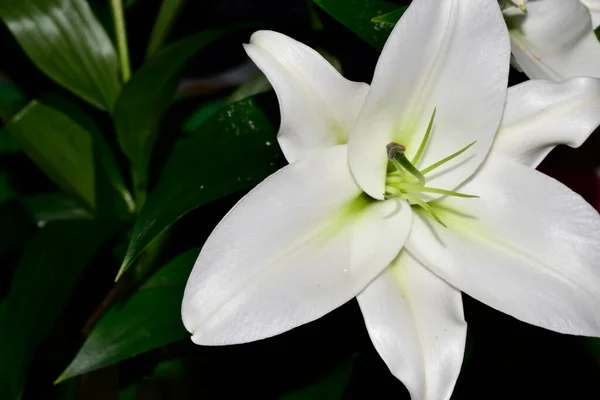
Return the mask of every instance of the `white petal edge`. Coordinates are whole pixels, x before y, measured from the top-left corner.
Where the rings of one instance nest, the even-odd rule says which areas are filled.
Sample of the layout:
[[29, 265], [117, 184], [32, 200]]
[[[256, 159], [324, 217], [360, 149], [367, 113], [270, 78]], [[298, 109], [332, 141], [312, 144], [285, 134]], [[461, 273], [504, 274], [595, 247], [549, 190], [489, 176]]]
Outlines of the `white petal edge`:
[[571, 147], [580, 147], [600, 124], [600, 79], [577, 77], [559, 83], [542, 80], [531, 80], [509, 88], [504, 116], [491, 151], [501, 153], [525, 165], [535, 168], [557, 144], [565, 144]]
[[433, 110], [437, 110], [434, 126], [429, 144], [419, 165], [425, 167], [446, 157], [475, 141], [475, 145], [461, 156], [435, 171], [430, 178], [429, 185], [451, 190], [469, 177], [482, 162], [490, 147], [500, 122], [505, 101], [510, 55], [509, 36], [496, 0], [414, 0], [394, 28], [380, 56], [367, 99], [350, 137], [349, 161], [352, 172], [360, 186], [372, 197], [382, 199], [384, 195], [387, 162], [385, 145], [394, 141], [406, 146], [409, 159], [415, 154], [425, 132]]
[[591, 14], [592, 18], [592, 25], [594, 29], [600, 26], [600, 1], [598, 0], [580, 0], [589, 10]]
[[415, 215], [412, 230], [406, 247], [416, 258], [444, 280], [483, 303], [525, 322], [561, 333], [590, 336], [600, 336], [600, 229], [600, 215], [578, 195], [557, 181], [537, 171], [501, 155], [491, 155], [477, 175], [461, 189], [479, 195], [480, 199], [461, 200], [445, 199], [436, 207], [447, 229], [425, 217]]
[[527, 3], [528, 12], [526, 15], [514, 10], [506, 10], [505, 14], [512, 42], [512, 50], [516, 61], [524, 72], [532, 79], [547, 79], [559, 81], [576, 76], [583, 76], [600, 77], [600, 44], [593, 31], [590, 11], [578, 0], [541, 0]]
[[368, 91], [368, 84], [348, 81], [327, 61], [315, 50], [285, 35], [271, 31], [258, 31], [253, 34], [249, 44], [244, 45], [247, 54], [267, 77], [274, 88], [280, 104], [281, 121], [278, 137], [279, 143], [288, 161], [292, 162], [304, 157], [313, 150], [347, 143], [349, 133], [358, 115]]
[[311, 156], [288, 165], [265, 180], [240, 201], [217, 226], [204, 245], [195, 264], [184, 293], [182, 316], [185, 327], [193, 334], [192, 339], [196, 344], [217, 345], [249, 342], [273, 336], [319, 318], [353, 298], [397, 256], [409, 232], [412, 218], [411, 207], [404, 202], [394, 200], [376, 201], [363, 194], [354, 182], [347, 166], [347, 144], [315, 152]]
[[445, 400], [450, 398], [460, 371], [464, 354], [467, 328], [463, 313], [461, 292], [432, 273], [411, 256], [407, 251], [403, 250], [397, 259], [361, 293], [357, 297], [371, 339], [378, 352], [390, 370], [408, 389], [413, 400]]

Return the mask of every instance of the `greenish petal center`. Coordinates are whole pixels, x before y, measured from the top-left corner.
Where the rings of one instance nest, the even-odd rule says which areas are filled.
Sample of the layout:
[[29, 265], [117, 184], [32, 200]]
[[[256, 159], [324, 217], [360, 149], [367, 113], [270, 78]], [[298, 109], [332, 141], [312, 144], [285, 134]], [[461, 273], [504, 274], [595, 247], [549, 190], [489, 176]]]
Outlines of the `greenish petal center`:
[[394, 142], [387, 144], [386, 150], [389, 161], [395, 168], [387, 175], [386, 180], [385, 194], [386, 198], [402, 198], [420, 207], [434, 218], [440, 225], [446, 226], [431, 206], [417, 194], [421, 193], [431, 193], [463, 198], [477, 198], [478, 196], [437, 188], [427, 186], [427, 179], [426, 175], [464, 153], [468, 149], [476, 143], [473, 142], [459, 150], [421, 170], [416, 167], [420, 160], [429, 141], [431, 132], [434, 122], [436, 110], [434, 109], [427, 128], [426, 132], [415, 156], [410, 161], [405, 155], [406, 147], [401, 144]]

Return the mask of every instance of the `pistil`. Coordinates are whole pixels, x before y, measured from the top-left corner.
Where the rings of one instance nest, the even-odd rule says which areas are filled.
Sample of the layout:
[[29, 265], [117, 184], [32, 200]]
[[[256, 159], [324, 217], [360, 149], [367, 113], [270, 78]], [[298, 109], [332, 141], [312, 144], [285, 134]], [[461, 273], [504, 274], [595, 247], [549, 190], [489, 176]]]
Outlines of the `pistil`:
[[476, 143], [471, 143], [458, 151], [440, 160], [421, 170], [416, 167], [422, 156], [429, 140], [435, 117], [436, 110], [434, 109], [428, 125], [427, 130], [417, 151], [411, 162], [405, 155], [406, 149], [404, 145], [394, 142], [386, 144], [386, 151], [389, 161], [395, 166], [396, 170], [390, 173], [386, 179], [385, 195], [389, 198], [403, 198], [419, 206], [433, 217], [441, 225], [446, 226], [436, 214], [433, 207], [420, 197], [413, 193], [432, 193], [463, 198], [477, 198], [478, 196], [471, 195], [443, 189], [426, 186], [426, 174], [449, 162], [463, 153]]

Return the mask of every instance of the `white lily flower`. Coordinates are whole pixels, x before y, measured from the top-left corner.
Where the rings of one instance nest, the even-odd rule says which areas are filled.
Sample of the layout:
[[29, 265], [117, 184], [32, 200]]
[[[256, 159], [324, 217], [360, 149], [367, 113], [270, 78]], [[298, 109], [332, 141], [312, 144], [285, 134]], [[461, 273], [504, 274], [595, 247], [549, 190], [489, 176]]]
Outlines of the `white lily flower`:
[[[279, 33], [262, 31], [255, 33], [245, 50], [273, 84], [281, 107], [280, 144], [290, 164], [265, 180], [239, 202], [218, 225], [204, 245], [187, 284], [182, 307], [182, 318], [195, 343], [206, 345], [243, 343], [270, 337], [315, 320], [357, 296], [372, 341], [393, 374], [407, 386], [413, 399], [449, 399], [461, 366], [466, 335], [460, 291], [531, 324], [566, 333], [600, 336], [600, 261], [600, 216], [584, 200], [561, 184], [533, 169], [557, 143], [579, 146], [600, 122], [600, 82], [592, 78], [578, 78], [562, 83], [530, 81], [506, 91], [510, 46], [503, 18], [494, 0], [414, 0], [392, 33], [380, 57], [371, 86], [346, 80], [314, 50]], [[464, 198], [463, 192], [480, 198]]]
[[[508, 7], [503, 10], [511, 38], [513, 56], [518, 68], [523, 70], [531, 79], [547, 79], [559, 81], [576, 76], [585, 76], [600, 77], [600, 43], [592, 29], [600, 23], [600, 0], [529, 0], [526, 5], [527, 12], [524, 13], [516, 7]], [[595, 20], [592, 24], [592, 15]]]
[[600, 26], [600, 0], [580, 0], [589, 10], [591, 14], [592, 20], [592, 22], [594, 29]]

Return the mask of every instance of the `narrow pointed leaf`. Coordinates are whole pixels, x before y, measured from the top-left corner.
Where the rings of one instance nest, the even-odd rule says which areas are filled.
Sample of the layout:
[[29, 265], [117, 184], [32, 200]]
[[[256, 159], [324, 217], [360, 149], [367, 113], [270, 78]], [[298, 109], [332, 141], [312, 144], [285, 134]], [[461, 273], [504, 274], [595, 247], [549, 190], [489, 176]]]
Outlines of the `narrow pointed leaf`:
[[155, 190], [150, 195], [136, 222], [129, 247], [120, 272], [121, 273], [137, 258], [148, 244], [163, 231], [188, 212], [211, 201], [243, 189], [254, 186], [280, 167], [283, 157], [277, 144], [275, 133], [265, 116], [252, 98], [229, 105], [207, 119], [190, 137], [180, 140], [176, 145]]
[[226, 99], [227, 103], [239, 101], [246, 98], [254, 95], [272, 90], [272, 86], [264, 74], [261, 72], [241, 85], [230, 95]]
[[12, 119], [7, 129], [15, 140], [20, 144], [24, 151], [38, 166], [47, 175], [62, 189], [80, 200], [92, 210], [95, 206], [95, 193], [94, 189], [95, 173], [94, 169], [92, 139], [88, 132], [65, 115], [56, 110], [36, 101], [31, 101], [28, 106]]
[[86, 209], [69, 197], [61, 193], [51, 193], [25, 197], [21, 201], [27, 212], [38, 227], [43, 227], [49, 223], [54, 221], [65, 220], [71, 220], [92, 219], [93, 215]]
[[[10, 83], [0, 84], [0, 121], [8, 121], [15, 114], [23, 108], [25, 99], [23, 95], [17, 87]], [[19, 151], [20, 147], [8, 133], [5, 129], [0, 128], [0, 154], [14, 153]]]
[[9, 400], [18, 399], [21, 394], [28, 364], [36, 348], [58, 319], [82, 272], [95, 252], [118, 227], [115, 223], [92, 221], [62, 221], [52, 223], [37, 232], [24, 251], [16, 270], [0, 318], [0, 326], [11, 328], [0, 330], [0, 398]]
[[62, 381], [124, 360], [142, 353], [188, 337], [188, 333], [181, 322], [180, 311], [185, 284], [199, 251], [194, 249], [175, 258], [148, 279], [125, 303], [113, 306], [98, 322], [75, 358], [57, 380]]
[[125, 86], [117, 101], [114, 117], [119, 143], [122, 149], [132, 162], [142, 185], [145, 185], [149, 159], [155, 141], [159, 123], [172, 101], [179, 82], [180, 76], [187, 62], [200, 50], [213, 42], [223, 35], [223, 31], [215, 30], [200, 33], [181, 40], [170, 45], [149, 59], [132, 77]]
[[156, 53], [165, 41], [170, 31], [172, 26], [178, 15], [185, 1], [186, 0], [163, 0], [161, 7], [151, 34], [150, 40], [147, 51], [147, 56], [150, 57]]
[[187, 133], [195, 131], [209, 118], [216, 113], [218, 113], [227, 103], [220, 99], [215, 100], [204, 103], [194, 110], [185, 120], [182, 125], [182, 129]]
[[99, 108], [112, 110], [121, 86], [118, 76], [118, 59], [113, 45], [108, 36], [93, 14], [86, 0], [0, 0], [0, 17], [19, 43], [21, 47], [38, 68], [52, 79], [85, 100]]
[[91, 210], [99, 209], [101, 213], [110, 214], [104, 209], [114, 209], [113, 215], [125, 214], [126, 204], [131, 197], [126, 187], [113, 155], [97, 128], [81, 114], [77, 122], [62, 112], [36, 101], [32, 101], [10, 121], [6, 129], [27, 154], [40, 168], [47, 175], [63, 190], [79, 200]]
[[392, 26], [396, 24], [402, 16], [408, 7], [404, 6], [405, 7], [401, 7], [396, 10], [389, 13], [372, 18], [372, 22], [376, 23], [380, 23], [391, 24]]
[[344, 25], [366, 42], [375, 48], [381, 50], [393, 28], [389, 23], [373, 23], [372, 19], [396, 10], [399, 7], [395, 4], [379, 0], [312, 0], [321, 8], [335, 19]]

